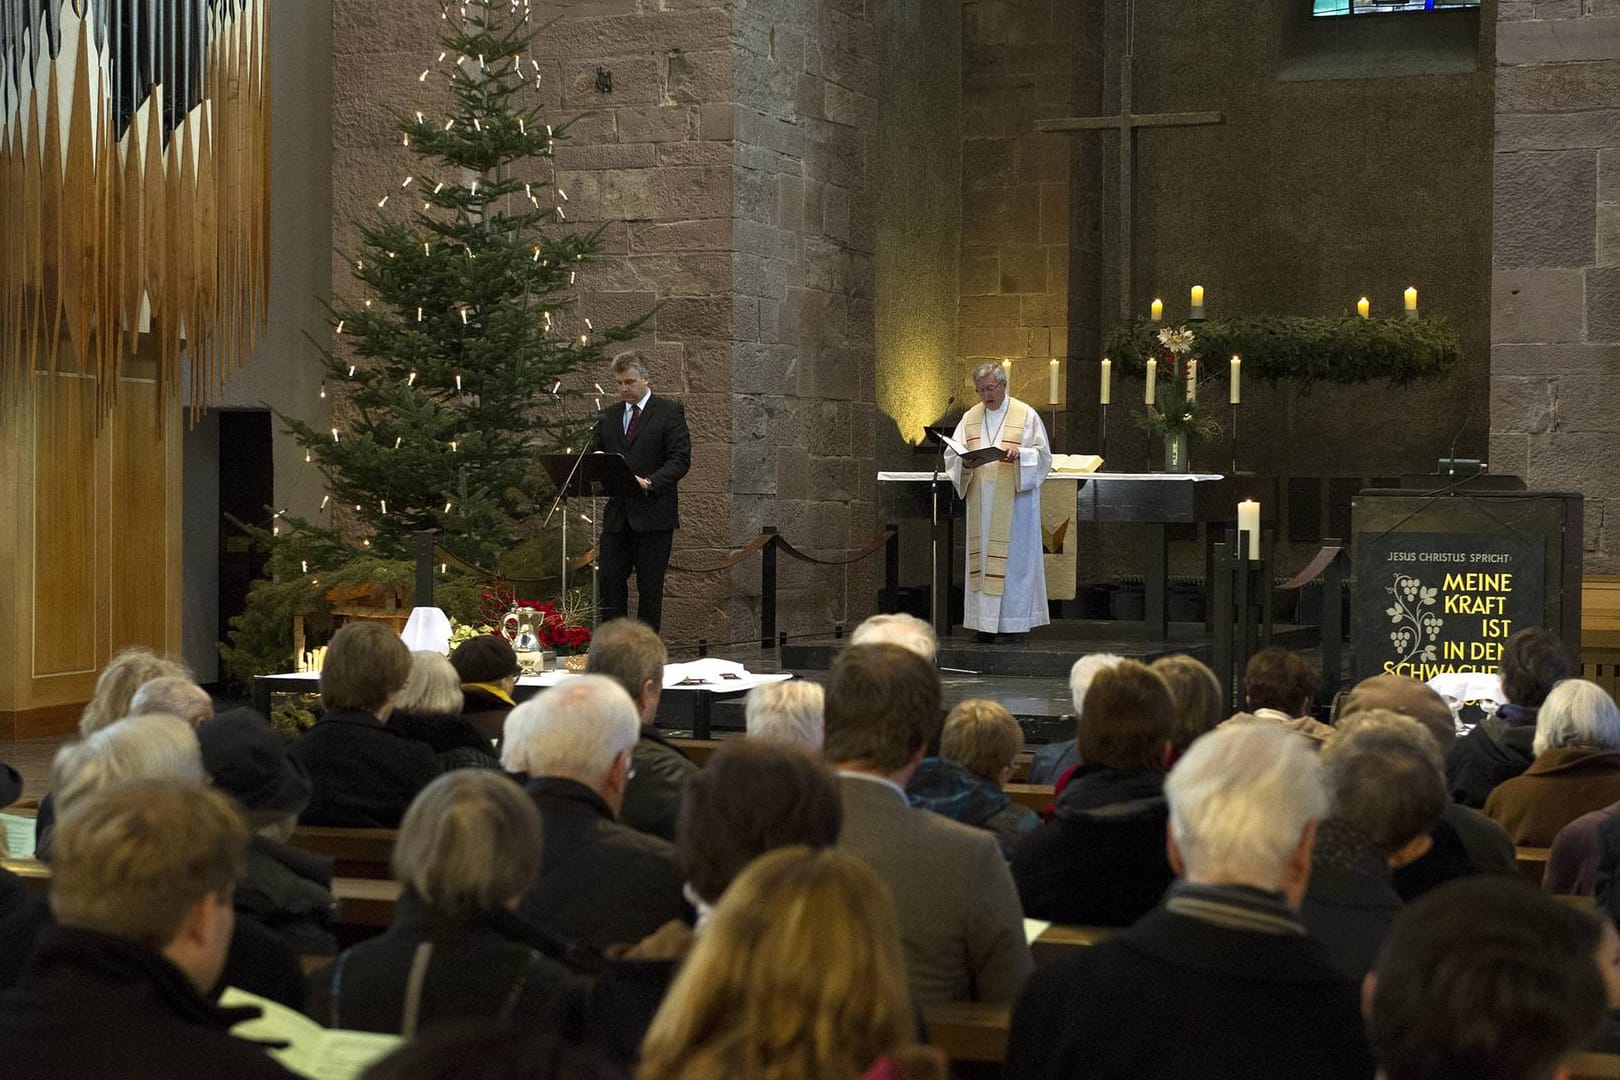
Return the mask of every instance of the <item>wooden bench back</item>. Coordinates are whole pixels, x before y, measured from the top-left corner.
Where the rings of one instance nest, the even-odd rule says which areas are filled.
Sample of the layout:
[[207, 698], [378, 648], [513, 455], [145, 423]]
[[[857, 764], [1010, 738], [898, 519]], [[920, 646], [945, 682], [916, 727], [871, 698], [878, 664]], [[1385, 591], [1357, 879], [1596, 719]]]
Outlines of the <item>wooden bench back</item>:
[[1542, 885], [1550, 853], [1550, 848], [1524, 847], [1517, 847], [1515, 851], [1517, 865], [1522, 878], [1528, 883], [1539, 889]]
[[397, 830], [298, 826], [290, 839], [291, 846], [333, 858], [335, 875], [345, 877], [384, 879], [391, 877], [391, 855], [398, 836]]

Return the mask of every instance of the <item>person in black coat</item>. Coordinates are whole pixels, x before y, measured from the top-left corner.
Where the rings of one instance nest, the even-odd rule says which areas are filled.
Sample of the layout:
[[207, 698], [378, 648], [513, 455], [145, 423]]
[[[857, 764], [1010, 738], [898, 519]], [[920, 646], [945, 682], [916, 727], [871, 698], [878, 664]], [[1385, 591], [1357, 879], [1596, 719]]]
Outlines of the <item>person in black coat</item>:
[[1448, 749], [1446, 764], [1448, 791], [1455, 802], [1480, 809], [1491, 791], [1505, 781], [1523, 774], [1535, 758], [1533, 747], [1538, 710], [1555, 684], [1580, 672], [1561, 640], [1550, 631], [1536, 627], [1517, 631], [1505, 642], [1499, 666], [1500, 681], [1506, 702]]
[[322, 718], [291, 747], [290, 756], [307, 772], [313, 787], [311, 799], [299, 817], [300, 825], [395, 829], [413, 798], [442, 771], [430, 747], [388, 729], [384, 724], [410, 672], [410, 652], [388, 625], [373, 621], [352, 621], [341, 627], [331, 640], [320, 677], [321, 698], [326, 711]]
[[1360, 980], [1371, 969], [1379, 949], [1403, 902], [1393, 883], [1393, 869], [1410, 863], [1432, 848], [1431, 832], [1447, 804], [1441, 754], [1431, 735], [1416, 720], [1388, 710], [1361, 710], [1343, 719], [1320, 753], [1332, 804], [1331, 815], [1319, 826], [1313, 851], [1312, 875], [1300, 914], [1313, 935], [1326, 944], [1335, 962], [1351, 978]]
[[232, 1080], [286, 1080], [294, 1075], [277, 1064], [261, 1046], [231, 1036], [227, 1028], [248, 1015], [221, 1010], [204, 995], [223, 967], [234, 923], [229, 894], [240, 869], [247, 832], [228, 797], [191, 782], [138, 781], [77, 798], [59, 821], [53, 863], [52, 901], [62, 924], [47, 930], [21, 984], [0, 1001], [0, 1055], [8, 1080], [154, 1080], [171, 1077], [228, 1077]]
[[197, 731], [204, 764], [216, 788], [234, 797], [254, 833], [246, 850], [244, 874], [234, 893], [234, 906], [239, 916], [255, 921], [300, 955], [333, 955], [337, 950], [332, 928], [337, 906], [332, 892], [333, 860], [288, 844], [296, 818], [311, 798], [312, 784], [303, 767], [290, 755], [288, 742], [255, 712], [232, 712], [204, 722]]
[[1166, 855], [1164, 839], [1169, 807], [1164, 796], [1164, 765], [1169, 749], [1175, 710], [1167, 685], [1143, 663], [1122, 660], [1095, 675], [1085, 696], [1077, 733], [1078, 752], [1085, 764], [1076, 769], [1058, 799], [1055, 819], [1025, 836], [1015, 848], [1011, 867], [1027, 917], [1053, 921], [1106, 926], [1128, 926], [1156, 906], [1174, 878]]
[[[488, 736], [471, 715], [462, 714], [467, 702], [462, 673], [444, 654], [431, 651], [413, 651], [411, 673], [386, 723], [389, 728], [429, 746], [435, 753], [444, 771], [469, 767], [499, 769], [499, 761], [494, 751], [500, 732]], [[505, 714], [510, 708], [510, 693], [507, 689], [496, 727], [504, 725]], [[516, 664], [514, 653], [511, 670], [515, 672]]]
[[411, 1035], [457, 1020], [480, 1018], [539, 1026], [569, 1038], [578, 1038], [580, 987], [562, 961], [565, 945], [515, 916], [509, 909], [534, 878], [540, 864], [541, 825], [532, 803], [508, 778], [490, 770], [459, 770], [439, 777], [422, 792], [405, 816], [393, 856], [394, 872], [404, 886], [394, 922], [385, 934], [344, 951], [331, 966], [311, 976], [309, 1013], [326, 1026]]
[[672, 843], [623, 825], [618, 821], [640, 728], [634, 704], [619, 684], [603, 676], [581, 675], [519, 705], [509, 716], [502, 762], [507, 771], [531, 776], [526, 788], [543, 821], [539, 876], [520, 901], [517, 913], [558, 936], [594, 948], [639, 941], [670, 920], [690, 917]]
[[495, 746], [503, 737], [505, 719], [515, 705], [513, 697], [520, 669], [514, 649], [499, 633], [477, 635], [461, 643], [452, 653], [449, 660], [460, 680], [461, 702], [459, 707], [461, 725], [473, 729]]
[[1335, 967], [1324, 945], [1308, 936], [1296, 913], [1309, 878], [1314, 828], [1329, 806], [1312, 743], [1279, 725], [1240, 725], [1208, 733], [1193, 744], [1165, 782], [1171, 813], [1170, 858], [1181, 878], [1164, 902], [1128, 930], [1063, 960], [1036, 969], [1015, 1003], [1008, 1043], [1007, 1080], [1140, 1080], [1203, 1080], [1210, 1077], [1242, 1077], [1246, 1080], [1371, 1080], [1374, 1072], [1359, 1011], [1360, 987]]
[[603, 621], [628, 614], [628, 580], [635, 573], [638, 589], [637, 617], [657, 631], [660, 627], [663, 584], [672, 546], [673, 532], [679, 525], [677, 484], [690, 468], [691, 442], [682, 403], [650, 393], [647, 362], [637, 353], [625, 352], [613, 360], [612, 373], [622, 402], [602, 409], [592, 435], [590, 451], [622, 454], [641, 489], [642, 494], [609, 498], [599, 536], [600, 570], [599, 618]]

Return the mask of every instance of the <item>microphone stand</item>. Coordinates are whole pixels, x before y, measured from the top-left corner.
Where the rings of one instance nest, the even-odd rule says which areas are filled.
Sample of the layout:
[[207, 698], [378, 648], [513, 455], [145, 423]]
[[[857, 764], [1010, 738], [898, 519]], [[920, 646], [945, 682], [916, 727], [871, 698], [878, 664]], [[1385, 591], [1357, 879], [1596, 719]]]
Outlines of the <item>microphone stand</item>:
[[[542, 523], [542, 529], [547, 526], [560, 505], [564, 507], [561, 528], [562, 532], [561, 555], [561, 594], [566, 597], [568, 590], [568, 516], [566, 505], [569, 490], [573, 484], [585, 457], [590, 454], [591, 438], [587, 436], [582, 450], [576, 458], [567, 478]], [[565, 404], [565, 399], [559, 395], [559, 402]]]

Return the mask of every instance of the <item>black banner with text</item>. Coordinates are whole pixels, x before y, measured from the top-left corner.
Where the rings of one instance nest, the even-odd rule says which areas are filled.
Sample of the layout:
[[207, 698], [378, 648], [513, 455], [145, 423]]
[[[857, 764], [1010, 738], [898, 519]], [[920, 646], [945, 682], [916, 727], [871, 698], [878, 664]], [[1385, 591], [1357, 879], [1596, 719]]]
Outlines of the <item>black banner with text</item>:
[[1391, 671], [1426, 681], [1438, 674], [1454, 672], [1496, 671], [1504, 641], [1520, 627], [1541, 625], [1544, 617], [1544, 537], [1538, 533], [1418, 533], [1394, 532], [1357, 534], [1354, 545], [1357, 678]]

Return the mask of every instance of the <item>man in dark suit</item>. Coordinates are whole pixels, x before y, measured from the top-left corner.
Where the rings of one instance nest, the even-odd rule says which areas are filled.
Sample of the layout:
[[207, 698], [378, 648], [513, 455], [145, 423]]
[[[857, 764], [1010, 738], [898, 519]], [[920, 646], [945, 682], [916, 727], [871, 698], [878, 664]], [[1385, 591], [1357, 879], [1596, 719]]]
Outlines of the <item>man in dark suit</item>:
[[640, 355], [627, 351], [616, 358], [611, 367], [621, 402], [603, 410], [592, 434], [591, 451], [622, 454], [641, 487], [641, 496], [614, 497], [608, 501], [599, 541], [601, 622], [628, 614], [628, 582], [632, 572], [636, 575], [639, 598], [637, 617], [656, 631], [660, 628], [663, 585], [672, 546], [673, 531], [679, 526], [677, 484], [690, 468], [691, 444], [683, 407], [678, 401], [651, 394], [646, 363]]

